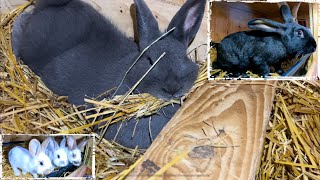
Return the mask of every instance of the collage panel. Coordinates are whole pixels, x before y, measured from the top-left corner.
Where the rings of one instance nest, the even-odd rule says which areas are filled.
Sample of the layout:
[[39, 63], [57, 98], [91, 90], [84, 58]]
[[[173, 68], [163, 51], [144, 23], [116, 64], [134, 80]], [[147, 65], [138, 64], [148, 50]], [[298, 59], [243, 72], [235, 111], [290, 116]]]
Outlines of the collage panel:
[[270, 79], [288, 80], [297, 79], [316, 79], [319, 73], [318, 52], [316, 43], [318, 40], [318, 23], [317, 19], [318, 13], [314, 10], [319, 7], [316, 3], [300, 2], [238, 2], [212, 1], [210, 4], [210, 59], [208, 63], [209, 75], [209, 79], [232, 78], [237, 78], [257, 80]]
[[95, 179], [95, 138], [91, 135], [43, 135], [19, 134], [17, 135], [1, 135], [2, 141], [2, 149], [1, 153], [2, 167], [3, 172], [1, 178], [7, 179], [16, 178], [43, 178], [66, 179]]

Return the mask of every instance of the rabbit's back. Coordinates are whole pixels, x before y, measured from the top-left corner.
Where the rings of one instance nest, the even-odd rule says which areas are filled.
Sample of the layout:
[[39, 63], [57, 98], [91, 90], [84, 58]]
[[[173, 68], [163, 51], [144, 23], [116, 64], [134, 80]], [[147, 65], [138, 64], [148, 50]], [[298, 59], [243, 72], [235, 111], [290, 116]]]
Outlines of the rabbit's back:
[[23, 147], [17, 146], [10, 150], [8, 155], [9, 159], [9, 162], [12, 167], [16, 167], [21, 169], [22, 171], [26, 172], [30, 172], [34, 171], [35, 167], [34, 168], [33, 158], [29, 151]]
[[35, 8], [34, 12], [28, 19], [21, 43], [18, 56], [36, 72], [43, 80], [55, 93], [69, 96], [70, 101], [76, 104], [82, 104], [84, 94], [92, 97], [118, 85], [120, 79], [131, 64], [138, 49], [137, 45], [125, 36], [110, 22], [89, 5], [78, 0], [74, 0], [63, 6], [56, 7], [54, 6], [39, 10]]
[[281, 40], [280, 36], [276, 34], [263, 32], [263, 31], [254, 30], [252, 31], [246, 31], [234, 33], [224, 38], [221, 42], [217, 47], [218, 54], [217, 55], [217, 61], [213, 64], [220, 68], [228, 69], [229, 71], [246, 70], [252, 65], [259, 64], [259, 61], [263, 61], [269, 65], [275, 64], [287, 57], [286, 49], [284, 45]]

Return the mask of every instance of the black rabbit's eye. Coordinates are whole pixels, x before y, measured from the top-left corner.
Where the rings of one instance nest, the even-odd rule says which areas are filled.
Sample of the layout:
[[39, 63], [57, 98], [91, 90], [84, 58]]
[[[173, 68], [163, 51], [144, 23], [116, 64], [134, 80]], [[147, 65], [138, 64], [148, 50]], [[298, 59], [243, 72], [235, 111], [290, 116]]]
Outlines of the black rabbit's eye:
[[42, 166], [43, 166], [43, 162], [41, 161], [38, 163]]
[[298, 30], [297, 33], [299, 37], [304, 38], [304, 34], [302, 30]]
[[148, 59], [150, 64], [153, 65], [153, 62], [151, 58], [149, 57], [146, 58]]
[[57, 155], [57, 158], [60, 158], [60, 155]]

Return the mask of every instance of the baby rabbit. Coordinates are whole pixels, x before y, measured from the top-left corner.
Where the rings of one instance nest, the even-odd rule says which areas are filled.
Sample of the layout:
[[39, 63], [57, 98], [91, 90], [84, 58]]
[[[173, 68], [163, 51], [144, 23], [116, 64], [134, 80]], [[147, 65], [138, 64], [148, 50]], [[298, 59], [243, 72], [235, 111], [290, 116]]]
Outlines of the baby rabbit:
[[29, 143], [29, 151], [21, 146], [17, 146], [11, 149], [9, 152], [8, 156], [9, 162], [14, 172], [15, 176], [20, 176], [20, 170], [18, 169], [21, 169], [23, 174], [25, 174], [28, 172], [32, 174], [34, 178], [38, 178], [38, 174], [48, 174], [52, 172], [53, 171], [53, 167], [51, 163], [50, 158], [45, 154], [45, 150], [49, 142], [50, 141], [46, 140], [41, 144], [40, 143], [37, 139], [32, 139]]
[[73, 136], [69, 135], [67, 139], [67, 143], [69, 148], [68, 151], [68, 158], [69, 162], [76, 166], [80, 166], [82, 162], [82, 157], [80, 148], [81, 149], [83, 149], [88, 142], [88, 139], [83, 139], [78, 146], [76, 140]]
[[67, 154], [68, 150], [66, 146], [66, 139], [65, 137], [61, 140], [60, 145], [53, 139], [55, 138], [49, 137], [49, 143], [47, 148], [45, 152], [49, 157], [54, 166], [59, 167], [64, 167], [68, 165], [68, 159]]
[[226, 36], [217, 47], [217, 60], [212, 65], [214, 69], [221, 69], [233, 74], [233, 76], [237, 77], [241, 75], [245, 75], [247, 70], [252, 70], [252, 72], [263, 76], [269, 75], [270, 71], [269, 66], [274, 66], [275, 70], [280, 74], [282, 74], [281, 63], [289, 57], [294, 57], [307, 54], [312, 53], [316, 50], [316, 42], [308, 29], [296, 23], [290, 11], [290, 8], [286, 5], [282, 5], [280, 9], [284, 24], [267, 19], [259, 18], [248, 22], [248, 27], [256, 30], [239, 32]]
[[[13, 28], [13, 38], [12, 42], [16, 57], [20, 57], [35, 73], [39, 75], [48, 87], [57, 94], [69, 96], [69, 101], [75, 105], [83, 104], [85, 96], [95, 97], [108, 90], [118, 86], [129, 68], [142, 51], [151, 43], [162, 35], [159, 29], [157, 20], [143, 0], [134, 0], [139, 38], [140, 42], [136, 43], [116, 29], [114, 25], [89, 5], [80, 0], [37, 0], [33, 13], [26, 13], [19, 20], [20, 24], [15, 24]], [[168, 29], [176, 28], [172, 32], [149, 48], [128, 73], [116, 94], [125, 94], [147, 71], [165, 51], [165, 55], [138, 85], [135, 92], [148, 93], [165, 100], [182, 97], [193, 85], [198, 73], [198, 65], [187, 57], [187, 48], [196, 35], [203, 18], [206, 0], [187, 0], [168, 25]], [[131, 138], [133, 123], [129, 124], [130, 131], [123, 130], [126, 134], [115, 139], [124, 146], [133, 147], [149, 147], [151, 140], [139, 135], [149, 134], [149, 127], [148, 123], [141, 124], [141, 133], [137, 132], [136, 140]], [[162, 114], [157, 116], [152, 127], [153, 136], [156, 136], [171, 117]], [[113, 139], [118, 125], [114, 123], [107, 132], [107, 139]], [[168, 110], [174, 114], [178, 106], [168, 106]], [[149, 118], [140, 120], [148, 122]]]

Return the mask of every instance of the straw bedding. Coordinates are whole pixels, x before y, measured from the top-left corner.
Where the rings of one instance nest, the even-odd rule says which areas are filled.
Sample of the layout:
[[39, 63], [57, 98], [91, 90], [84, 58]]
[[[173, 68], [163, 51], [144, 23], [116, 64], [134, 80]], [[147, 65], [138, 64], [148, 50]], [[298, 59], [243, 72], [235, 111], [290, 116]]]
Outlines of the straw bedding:
[[268, 124], [266, 136], [258, 177], [261, 179], [313, 179], [320, 179], [320, 123], [320, 81], [309, 82], [297, 81], [284, 81], [278, 83], [272, 114]]

